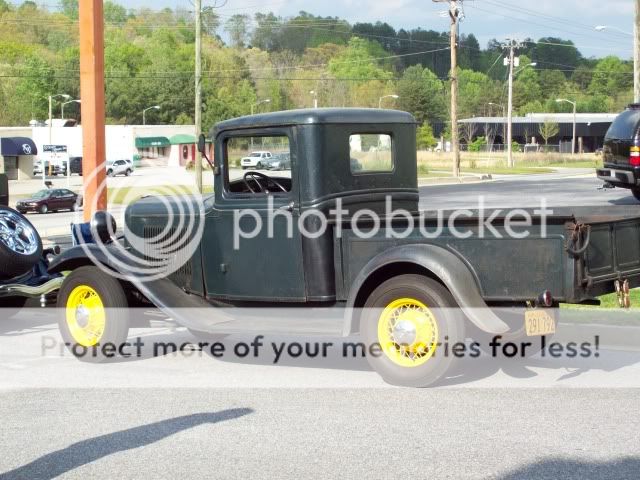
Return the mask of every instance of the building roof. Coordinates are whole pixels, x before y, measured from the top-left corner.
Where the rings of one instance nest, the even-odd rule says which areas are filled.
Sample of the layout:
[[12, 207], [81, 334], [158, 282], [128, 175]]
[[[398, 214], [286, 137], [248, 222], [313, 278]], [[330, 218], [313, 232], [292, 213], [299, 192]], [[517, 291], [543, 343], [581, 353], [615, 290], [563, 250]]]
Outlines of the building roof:
[[[513, 117], [512, 123], [517, 124], [545, 123], [549, 121], [561, 124], [566, 123], [573, 124], [573, 113], [535, 113], [529, 114], [523, 117]], [[619, 114], [599, 113], [580, 113], [576, 115], [576, 122], [581, 124], [612, 123]], [[473, 118], [465, 119], [458, 121], [461, 123], [475, 123], [479, 124], [492, 123], [507, 123], [507, 117], [475, 117]]]
[[231, 129], [246, 128], [258, 128], [267, 126], [290, 125], [331, 124], [416, 124], [415, 118], [410, 113], [394, 110], [347, 108], [320, 108], [282, 111], [242, 117], [221, 122], [214, 127], [215, 132]]
[[176, 134], [169, 139], [171, 145], [193, 144], [197, 143], [195, 135], [183, 134]]
[[136, 148], [164, 147], [167, 147], [171, 145], [171, 143], [167, 137], [136, 137], [135, 144]]

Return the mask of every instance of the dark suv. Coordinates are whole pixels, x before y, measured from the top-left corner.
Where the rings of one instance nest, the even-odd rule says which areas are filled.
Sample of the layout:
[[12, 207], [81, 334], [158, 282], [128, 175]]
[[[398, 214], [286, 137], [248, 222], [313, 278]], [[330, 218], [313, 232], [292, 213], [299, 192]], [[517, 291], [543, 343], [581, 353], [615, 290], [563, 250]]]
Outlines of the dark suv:
[[605, 137], [603, 152], [604, 160], [604, 168], [596, 170], [598, 178], [611, 185], [618, 187], [630, 189], [635, 197], [640, 201], [640, 104], [632, 104], [615, 119]]

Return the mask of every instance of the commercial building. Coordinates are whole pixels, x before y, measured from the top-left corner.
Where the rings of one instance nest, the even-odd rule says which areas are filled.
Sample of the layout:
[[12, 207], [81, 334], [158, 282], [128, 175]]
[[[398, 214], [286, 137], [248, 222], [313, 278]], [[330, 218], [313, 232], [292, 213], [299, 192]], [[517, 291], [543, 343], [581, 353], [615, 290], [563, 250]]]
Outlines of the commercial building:
[[[558, 146], [560, 152], [571, 152], [574, 118], [572, 113], [535, 113], [520, 117], [513, 117], [513, 140], [522, 145], [541, 145], [545, 144], [541, 131], [545, 125], [552, 123], [558, 125], [558, 133], [547, 139], [548, 145]], [[580, 113], [575, 116], [576, 130], [576, 151], [585, 153], [594, 152], [598, 149], [603, 147], [604, 139], [607, 131], [618, 114], [594, 113]], [[474, 139], [478, 137], [491, 137], [494, 145], [501, 145], [505, 144], [507, 117], [475, 117], [459, 121], [464, 137]], [[436, 135], [441, 132], [436, 130]]]
[[[195, 127], [191, 125], [182, 126], [168, 125], [150, 125], [144, 126], [122, 125], [107, 125], [106, 130], [106, 160], [131, 159], [139, 165], [170, 166], [184, 166], [195, 160], [196, 148]], [[82, 126], [58, 126], [55, 122], [50, 130], [48, 126], [18, 127], [0, 127], [0, 138], [2, 138], [2, 151], [0, 151], [0, 173], [6, 172], [10, 179], [22, 179], [31, 177], [33, 170], [33, 164], [45, 151], [44, 145], [53, 145], [66, 147], [66, 154], [70, 157], [81, 157], [83, 153]], [[25, 154], [25, 150], [18, 151], [11, 145], [28, 145], [31, 154]]]

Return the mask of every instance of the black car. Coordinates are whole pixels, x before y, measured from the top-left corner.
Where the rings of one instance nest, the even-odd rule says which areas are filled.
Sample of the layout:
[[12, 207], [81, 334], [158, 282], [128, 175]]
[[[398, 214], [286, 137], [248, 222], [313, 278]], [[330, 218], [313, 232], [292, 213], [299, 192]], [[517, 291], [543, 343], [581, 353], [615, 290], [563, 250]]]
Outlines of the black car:
[[76, 211], [82, 203], [77, 194], [67, 189], [46, 189], [38, 192], [31, 197], [18, 202], [15, 209], [22, 214], [29, 212], [37, 212], [42, 214], [62, 210]]
[[604, 160], [604, 168], [597, 170], [597, 177], [612, 186], [630, 189], [635, 198], [640, 200], [640, 104], [632, 104], [614, 120], [605, 137], [603, 152]]

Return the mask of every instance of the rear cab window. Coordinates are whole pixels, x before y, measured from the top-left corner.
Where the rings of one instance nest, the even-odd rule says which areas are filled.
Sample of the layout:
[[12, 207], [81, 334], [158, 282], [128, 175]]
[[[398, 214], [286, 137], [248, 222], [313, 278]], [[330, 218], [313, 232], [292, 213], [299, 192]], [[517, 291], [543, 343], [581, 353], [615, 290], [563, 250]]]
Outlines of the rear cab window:
[[352, 174], [357, 175], [371, 173], [391, 173], [394, 169], [394, 164], [392, 138], [391, 134], [370, 134], [353, 134], [349, 136], [350, 156], [350, 166]]
[[606, 135], [606, 139], [617, 140], [633, 140], [636, 136], [638, 132], [638, 128], [640, 125], [640, 109], [628, 109], [621, 113], [612, 124]]

